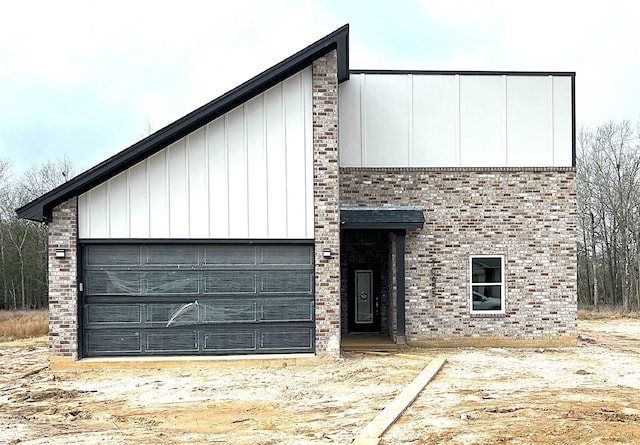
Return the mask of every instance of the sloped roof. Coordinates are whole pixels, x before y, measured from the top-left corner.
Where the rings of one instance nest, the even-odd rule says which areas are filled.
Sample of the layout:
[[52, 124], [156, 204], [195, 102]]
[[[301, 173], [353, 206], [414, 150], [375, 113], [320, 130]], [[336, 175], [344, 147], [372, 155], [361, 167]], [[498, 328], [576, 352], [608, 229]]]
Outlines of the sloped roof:
[[342, 82], [349, 79], [349, 54], [348, 43], [349, 25], [347, 24], [338, 29], [244, 83], [138, 142], [60, 186], [16, 210], [19, 217], [38, 221], [50, 221], [52, 209], [61, 203], [93, 188], [189, 134], [236, 107], [258, 95], [308, 66], [316, 59], [336, 48], [338, 60], [338, 81]]

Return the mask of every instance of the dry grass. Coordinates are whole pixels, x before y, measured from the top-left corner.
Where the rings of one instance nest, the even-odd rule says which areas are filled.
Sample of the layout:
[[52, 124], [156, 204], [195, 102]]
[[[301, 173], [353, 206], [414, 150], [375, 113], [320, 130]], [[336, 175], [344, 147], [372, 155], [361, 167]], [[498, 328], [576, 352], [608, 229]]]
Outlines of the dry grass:
[[635, 311], [623, 312], [621, 307], [613, 306], [605, 306], [600, 308], [599, 312], [594, 311], [592, 308], [580, 308], [578, 311], [578, 320], [601, 320], [625, 318], [640, 319], [640, 312]]
[[43, 336], [48, 334], [48, 312], [45, 308], [40, 310], [0, 311], [0, 341], [9, 341], [19, 339], [38, 337]]

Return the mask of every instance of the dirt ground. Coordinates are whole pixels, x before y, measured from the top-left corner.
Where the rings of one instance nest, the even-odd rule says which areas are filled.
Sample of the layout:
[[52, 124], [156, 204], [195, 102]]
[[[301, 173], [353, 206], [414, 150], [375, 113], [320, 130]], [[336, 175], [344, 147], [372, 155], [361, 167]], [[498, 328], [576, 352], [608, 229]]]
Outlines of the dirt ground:
[[317, 360], [305, 365], [233, 367], [212, 365], [171, 369], [65, 371], [49, 372], [45, 339], [0, 344], [0, 443], [17, 444], [297, 444], [348, 443], [425, 367], [427, 359], [441, 353], [448, 359], [443, 369], [383, 437], [382, 444], [633, 444], [640, 443], [640, 320], [622, 319], [580, 322], [578, 347], [558, 349], [488, 349], [410, 350], [401, 355], [351, 354], [339, 360]]

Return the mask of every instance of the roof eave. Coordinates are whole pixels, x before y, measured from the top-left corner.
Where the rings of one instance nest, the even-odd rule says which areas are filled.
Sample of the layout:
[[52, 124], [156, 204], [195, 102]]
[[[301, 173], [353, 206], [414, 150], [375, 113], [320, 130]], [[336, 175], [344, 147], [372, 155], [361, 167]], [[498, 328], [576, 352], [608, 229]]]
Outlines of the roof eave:
[[81, 194], [104, 182], [220, 116], [263, 92], [309, 65], [316, 59], [336, 48], [338, 59], [338, 81], [342, 82], [349, 79], [349, 60], [348, 47], [349, 25], [347, 24], [338, 29], [230, 91], [172, 123], [58, 187], [17, 209], [18, 217], [38, 221], [50, 221], [52, 209], [57, 205], [73, 197]]

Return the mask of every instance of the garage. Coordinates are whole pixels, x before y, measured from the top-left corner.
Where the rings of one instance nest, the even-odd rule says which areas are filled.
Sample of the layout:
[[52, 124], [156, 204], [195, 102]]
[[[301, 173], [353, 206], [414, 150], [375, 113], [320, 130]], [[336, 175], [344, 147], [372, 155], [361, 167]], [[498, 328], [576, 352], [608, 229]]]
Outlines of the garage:
[[315, 349], [313, 243], [152, 243], [103, 243], [81, 243], [81, 348], [84, 357], [118, 356], [260, 354], [283, 353], [313, 353]]

